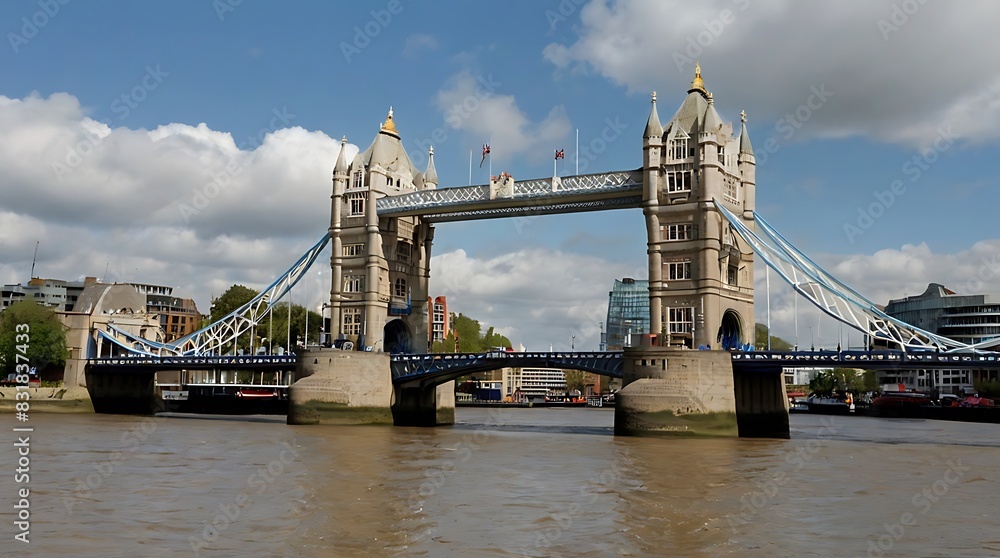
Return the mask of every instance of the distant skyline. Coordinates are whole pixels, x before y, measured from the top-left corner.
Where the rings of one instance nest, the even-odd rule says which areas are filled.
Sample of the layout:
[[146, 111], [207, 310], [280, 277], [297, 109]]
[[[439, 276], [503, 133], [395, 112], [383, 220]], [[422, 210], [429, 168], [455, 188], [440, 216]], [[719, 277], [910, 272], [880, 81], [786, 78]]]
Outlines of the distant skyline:
[[[86, 276], [170, 286], [203, 309], [233, 283], [262, 289], [321, 237], [328, 226], [332, 168], [345, 135], [350, 155], [370, 144], [390, 107], [408, 153], [422, 169], [432, 144], [441, 187], [467, 185], [486, 182], [490, 164], [478, 168], [483, 143], [490, 143], [492, 171], [521, 179], [551, 176], [555, 150], [565, 150], [555, 167], [560, 175], [593, 172], [633, 169], [641, 165], [641, 138], [654, 89], [661, 118], [666, 122], [687, 93], [696, 61], [724, 121], [737, 123], [744, 109], [758, 162], [758, 213], [829, 271], [877, 304], [921, 292], [933, 281], [958, 292], [1000, 292], [1000, 235], [995, 230], [998, 175], [993, 168], [1000, 137], [999, 3], [986, 2], [849, 1], [817, 4], [777, 0], [725, 0], [712, 2], [573, 0], [510, 4], [391, 1], [370, 3], [280, 2], [47, 2], [16, 0], [0, 4], [0, 127], [0, 283], [26, 283], [36, 240], [39, 244], [35, 276], [71, 280]], [[647, 277], [643, 218], [638, 209], [609, 212], [440, 224], [435, 237], [430, 294], [448, 296], [450, 310], [472, 316], [529, 349], [596, 347], [614, 279]], [[835, 346], [847, 333], [800, 300], [798, 307], [798, 344]], [[796, 317], [790, 289], [772, 273], [770, 304], [774, 333], [794, 342]], [[318, 310], [329, 290], [329, 265], [317, 263], [292, 299]], [[756, 321], [766, 323], [765, 269], [757, 260]]]

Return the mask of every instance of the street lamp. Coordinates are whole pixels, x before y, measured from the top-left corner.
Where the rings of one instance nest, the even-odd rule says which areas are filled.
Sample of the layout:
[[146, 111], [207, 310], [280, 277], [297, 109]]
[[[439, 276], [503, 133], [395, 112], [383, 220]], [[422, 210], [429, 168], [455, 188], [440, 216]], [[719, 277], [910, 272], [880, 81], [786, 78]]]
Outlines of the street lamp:
[[814, 344], [815, 338], [813, 332], [813, 328], [810, 326], [808, 326], [810, 332], [811, 340], [811, 351], [815, 351], [815, 342]]
[[571, 351], [575, 351], [575, 335], [574, 335], [572, 336], [571, 337]]

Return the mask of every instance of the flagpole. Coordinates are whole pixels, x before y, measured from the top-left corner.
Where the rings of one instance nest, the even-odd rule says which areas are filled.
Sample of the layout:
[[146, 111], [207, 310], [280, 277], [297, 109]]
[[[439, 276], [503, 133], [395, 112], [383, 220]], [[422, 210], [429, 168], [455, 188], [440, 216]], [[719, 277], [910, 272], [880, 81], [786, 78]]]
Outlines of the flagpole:
[[579, 175], [579, 130], [577, 127], [576, 132], [576, 148], [575, 152], [576, 162], [576, 175]]
[[771, 349], [771, 338], [770, 329], [771, 325], [770, 304], [769, 276], [769, 267], [765, 265], [766, 279], [766, 291], [767, 295], [766, 299], [767, 305], [767, 350], [770, 351]]
[[[488, 169], [489, 171], [489, 176], [492, 181], [492, 154], [490, 151], [489, 155], [490, 161]], [[490, 140], [488, 146], [489, 144], [492, 148], [492, 136], [490, 136]]]
[[471, 148], [470, 150], [469, 167], [469, 181], [468, 183], [471, 187], [472, 183], [472, 168], [473, 152]]

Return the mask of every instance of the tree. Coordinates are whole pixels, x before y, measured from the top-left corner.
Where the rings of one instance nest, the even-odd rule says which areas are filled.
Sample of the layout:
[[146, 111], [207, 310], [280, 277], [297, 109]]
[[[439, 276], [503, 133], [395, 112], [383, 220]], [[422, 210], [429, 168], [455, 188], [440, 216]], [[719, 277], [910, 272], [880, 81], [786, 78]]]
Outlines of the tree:
[[48, 368], [62, 368], [70, 355], [66, 341], [66, 330], [52, 309], [38, 304], [33, 301], [19, 301], [0, 313], [0, 364], [6, 374], [19, 372], [17, 365], [25, 364], [41, 373]]
[[567, 391], [571, 391], [576, 390], [583, 393], [585, 385], [585, 372], [578, 370], [565, 370], [564, 372], [565, 376]]
[[[239, 335], [237, 348], [253, 352], [260, 346], [271, 347], [275, 350], [279, 347], [287, 347], [293, 350], [300, 342], [305, 342], [307, 312], [303, 306], [292, 304], [291, 309], [291, 322], [289, 322], [288, 302], [280, 302], [271, 307], [271, 316], [265, 315], [253, 330], [255, 339], [251, 341], [249, 331]], [[220, 320], [258, 295], [259, 291], [240, 285], [234, 285], [213, 301], [211, 316], [212, 323]], [[317, 343], [323, 323], [322, 316], [316, 312], [308, 311], [308, 343]], [[232, 353], [232, 343], [223, 346], [223, 353]]]
[[450, 317], [452, 328], [443, 341], [434, 342], [431, 347], [431, 353], [456, 353], [456, 337], [457, 339], [457, 352], [472, 353], [481, 353], [493, 347], [499, 347], [512, 348], [512, 344], [508, 338], [495, 332], [493, 326], [489, 327], [485, 333], [481, 333], [482, 329], [480, 322], [461, 313], [456, 316], [453, 312]]
[[819, 372], [809, 383], [809, 388], [812, 393], [822, 396], [830, 396], [838, 388], [840, 383], [838, 378], [831, 370], [825, 370]]
[[[755, 323], [755, 338], [754, 345], [756, 349], [763, 350], [768, 348], [768, 336], [769, 330], [765, 324]], [[778, 336], [770, 336], [770, 347], [772, 350], [783, 351], [792, 350], [792, 345]]]

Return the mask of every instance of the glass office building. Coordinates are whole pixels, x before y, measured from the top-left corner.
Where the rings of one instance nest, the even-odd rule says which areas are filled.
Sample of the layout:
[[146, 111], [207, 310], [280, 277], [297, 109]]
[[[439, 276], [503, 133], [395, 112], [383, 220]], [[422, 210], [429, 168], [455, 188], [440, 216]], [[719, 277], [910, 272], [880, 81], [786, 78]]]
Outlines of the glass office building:
[[609, 301], [607, 319], [607, 350], [620, 350], [624, 347], [639, 344], [639, 334], [648, 333], [650, 324], [648, 281], [629, 278], [615, 281], [613, 288], [609, 293]]

